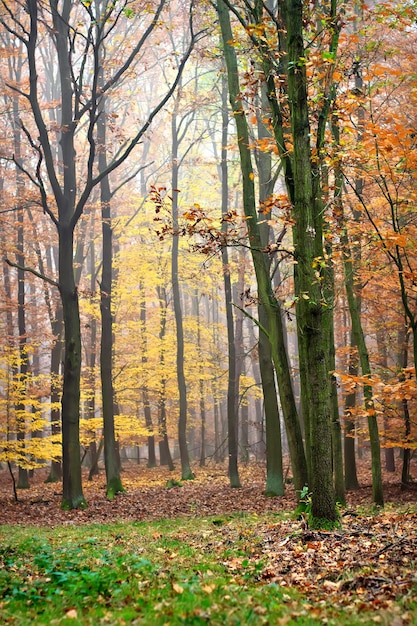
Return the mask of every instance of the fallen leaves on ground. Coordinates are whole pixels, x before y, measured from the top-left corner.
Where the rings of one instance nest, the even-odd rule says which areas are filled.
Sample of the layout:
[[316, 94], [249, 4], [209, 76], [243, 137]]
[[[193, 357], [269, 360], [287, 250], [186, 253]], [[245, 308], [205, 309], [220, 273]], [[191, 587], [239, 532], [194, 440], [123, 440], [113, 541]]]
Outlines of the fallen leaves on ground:
[[[329, 532], [311, 530], [291, 515], [296, 503], [294, 489], [288, 484], [285, 497], [266, 498], [263, 493], [266, 472], [261, 464], [252, 464], [241, 468], [242, 489], [230, 489], [224, 467], [214, 466], [196, 469], [196, 479], [168, 489], [167, 484], [173, 475], [167, 469], [128, 465], [123, 473], [123, 482], [127, 492], [110, 502], [106, 500], [104, 474], [85, 484], [85, 494], [89, 507], [84, 511], [61, 511], [61, 485], [44, 483], [46, 475], [37, 471], [30, 490], [19, 491], [19, 502], [14, 502], [9, 475], [4, 471], [0, 472], [0, 523], [48, 526], [180, 518], [205, 517], [211, 519], [212, 530], [201, 533], [190, 531], [190, 527], [179, 532], [177, 538], [198, 548], [216, 555], [236, 584], [244, 583], [249, 575], [261, 585], [276, 585], [280, 588], [298, 588], [308, 601], [302, 610], [308, 610], [311, 617], [321, 619], [331, 607], [347, 607], [358, 613], [370, 609], [375, 612], [373, 622], [389, 623], [381, 616], [390, 615], [390, 626], [413, 623], [414, 618], [406, 607], [417, 605], [417, 512], [415, 487], [401, 492], [397, 475], [384, 475], [386, 510], [370, 513], [372, 501], [369, 470], [362, 464], [360, 478], [364, 488], [348, 494], [347, 507], [342, 510], [342, 524], [340, 530]], [[227, 516], [238, 513], [249, 519], [240, 525]], [[183, 586], [174, 582], [173, 591], [181, 596]], [[205, 587], [206, 594], [212, 594], [214, 587], [208, 582]], [[228, 549], [239, 542], [239, 552]], [[265, 516], [267, 512], [284, 514], [279, 516]]]
[[390, 609], [396, 600], [407, 597], [417, 603], [417, 512], [414, 506], [412, 511], [402, 510], [388, 510], [372, 515], [359, 515], [348, 511], [343, 517], [340, 531], [331, 532], [302, 530], [295, 520], [288, 520], [261, 530], [264, 537], [262, 551], [267, 560], [262, 573], [262, 578], [281, 587], [297, 587], [318, 604], [331, 604], [335, 607], [350, 606], [357, 611], [364, 609]]
[[[229, 486], [226, 466], [210, 464], [206, 467], [195, 469], [195, 480], [182, 482], [182, 487], [166, 488], [167, 483], [179, 475], [163, 467], [151, 468], [127, 462], [122, 473], [123, 484], [128, 493], [116, 496], [112, 502], [106, 499], [104, 471], [91, 481], [87, 480], [88, 471], [84, 471], [83, 487], [88, 506], [85, 510], [61, 511], [62, 488], [60, 483], [44, 483], [47, 476], [46, 470], [37, 470], [31, 482], [31, 489], [18, 491], [19, 502], [14, 501], [10, 475], [6, 469], [0, 471], [0, 524], [28, 524], [52, 526], [62, 524], [99, 523], [122, 520], [139, 521], [149, 519], [176, 518], [183, 516], [198, 516], [232, 514], [237, 512], [260, 513], [271, 511], [280, 512], [294, 509], [296, 505], [296, 495], [291, 484], [286, 485], [285, 496], [269, 498], [264, 496], [265, 478], [265, 468], [263, 463], [251, 463], [240, 468], [242, 489], [233, 489]], [[384, 489], [386, 501], [400, 503], [417, 502], [417, 488], [404, 491], [400, 489], [398, 474], [384, 473]], [[360, 463], [360, 483], [364, 486], [357, 491], [348, 493], [348, 507], [355, 507], [359, 505], [370, 506], [372, 502], [370, 470], [366, 463]]]

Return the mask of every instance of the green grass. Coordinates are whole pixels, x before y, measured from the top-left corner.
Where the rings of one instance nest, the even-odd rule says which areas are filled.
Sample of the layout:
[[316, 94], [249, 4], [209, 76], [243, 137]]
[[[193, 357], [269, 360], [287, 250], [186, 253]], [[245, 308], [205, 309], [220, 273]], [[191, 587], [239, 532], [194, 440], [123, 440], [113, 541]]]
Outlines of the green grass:
[[[289, 624], [317, 625], [325, 623], [342, 625], [373, 624], [369, 613], [353, 614], [350, 608], [318, 606], [297, 590], [270, 584], [262, 575], [265, 557], [256, 529], [260, 519], [246, 515], [198, 519], [165, 520], [156, 522], [61, 527], [52, 529], [27, 527], [0, 527], [0, 623], [19, 626], [45, 624], [59, 625], [136, 624], [154, 626], [185, 624], [236, 625]], [[270, 513], [263, 521], [276, 524], [280, 518]]]

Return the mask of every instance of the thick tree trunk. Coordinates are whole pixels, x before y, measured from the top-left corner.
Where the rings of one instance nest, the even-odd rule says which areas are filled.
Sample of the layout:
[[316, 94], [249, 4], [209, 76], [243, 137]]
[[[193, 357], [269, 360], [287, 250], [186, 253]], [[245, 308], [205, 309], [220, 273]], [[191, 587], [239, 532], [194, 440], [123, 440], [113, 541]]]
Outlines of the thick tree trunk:
[[62, 508], [66, 509], [81, 508], [86, 506], [82, 488], [79, 430], [80, 404], [81, 345], [80, 323], [78, 295], [74, 280], [73, 253], [73, 230], [71, 226], [59, 225], [59, 286], [62, 302], [65, 333], [65, 348], [63, 374], [62, 405], [62, 441], [63, 463], [63, 493]]
[[[287, 31], [286, 35], [288, 58], [288, 96], [290, 111], [293, 148], [292, 163], [292, 180], [287, 180], [293, 205], [293, 215], [295, 222], [293, 229], [297, 278], [297, 302], [296, 306], [300, 357], [305, 358], [306, 372], [304, 383], [305, 399], [308, 403], [310, 420], [311, 467], [309, 487], [312, 493], [312, 516], [321, 525], [320, 519], [336, 522], [337, 518], [332, 472], [332, 455], [330, 409], [330, 382], [328, 362], [331, 316], [325, 299], [326, 285], [326, 273], [317, 261], [325, 258], [323, 243], [323, 210], [320, 183], [320, 173], [311, 158], [311, 140], [303, 32], [303, 4], [295, 0], [285, 0], [283, 7], [283, 13]], [[320, 125], [316, 144], [320, 147]]]

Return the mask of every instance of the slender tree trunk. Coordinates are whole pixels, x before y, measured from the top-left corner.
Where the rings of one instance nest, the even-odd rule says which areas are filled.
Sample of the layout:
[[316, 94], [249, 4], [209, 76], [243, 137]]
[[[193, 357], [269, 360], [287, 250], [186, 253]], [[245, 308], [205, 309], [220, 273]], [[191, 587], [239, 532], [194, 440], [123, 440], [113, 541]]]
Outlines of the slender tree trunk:
[[[368, 351], [362, 325], [360, 309], [360, 302], [355, 291], [355, 266], [344, 218], [344, 209], [341, 196], [342, 190], [342, 177], [339, 167], [336, 171], [336, 182], [337, 194], [335, 200], [337, 214], [341, 224], [341, 238], [346, 292], [352, 327], [352, 332], [357, 349], [361, 370], [364, 377], [371, 378], [371, 370]], [[373, 397], [373, 390], [371, 384], [364, 384], [363, 389], [371, 448], [373, 499], [378, 506], [384, 506], [379, 431]], [[340, 139], [337, 120], [332, 119], [332, 132], [335, 140], [339, 145]], [[362, 193], [362, 181], [357, 181], [361, 186]]]
[[[282, 447], [280, 418], [275, 380], [275, 374], [270, 343], [265, 333], [259, 331], [259, 340], [258, 344], [260, 372], [264, 401], [266, 449], [266, 478], [265, 493], [269, 496], [276, 496], [283, 495], [285, 491], [283, 472]], [[259, 201], [262, 211], [259, 228], [262, 246], [265, 250], [270, 241], [271, 233], [269, 222], [272, 216], [271, 212], [269, 199], [274, 190], [276, 176], [273, 175], [270, 153], [260, 150], [255, 153], [258, 168], [259, 182]], [[270, 117], [270, 112], [265, 83], [261, 87], [261, 115], [258, 119], [258, 136], [260, 140], [270, 137], [270, 131], [266, 128], [264, 120]], [[258, 306], [258, 318], [261, 325], [269, 330], [268, 319], [264, 305], [259, 301]], [[271, 271], [271, 259], [265, 252], [264, 260], [269, 272]], [[278, 266], [275, 273], [278, 273]]]
[[[53, 322], [53, 333], [55, 338], [51, 353], [50, 371], [51, 375], [51, 411], [50, 415], [51, 429], [51, 434], [57, 437], [61, 432], [61, 413], [59, 407], [61, 396], [61, 386], [60, 382], [61, 374], [61, 365], [63, 349], [63, 335], [64, 331], [63, 324], [63, 312], [61, 302], [57, 302], [55, 309], [56, 316]], [[48, 477], [46, 482], [56, 482], [62, 479], [62, 463], [56, 460], [52, 460]]]
[[[371, 370], [368, 351], [366, 345], [357, 302], [354, 291], [354, 278], [353, 273], [352, 260], [347, 237], [345, 230], [342, 236], [342, 241], [344, 258], [345, 284], [352, 325], [352, 329], [358, 349], [362, 375], [370, 379], [371, 375]], [[371, 384], [364, 384], [364, 396], [367, 415], [371, 449], [372, 467], [373, 500], [378, 506], [383, 506], [384, 502], [383, 493], [379, 432], [373, 398], [373, 392]]]
[[[354, 389], [346, 395], [344, 407], [345, 421], [344, 447], [345, 467], [345, 488], [348, 490], [354, 490], [359, 489], [359, 484], [357, 476], [355, 446], [355, 422], [352, 418], [352, 409], [355, 409], [357, 395]], [[358, 360], [357, 349], [353, 332], [351, 330], [350, 335], [350, 348], [348, 370], [350, 376], [358, 376], [359, 367]]]
[[[407, 399], [403, 397], [402, 404], [404, 419], [404, 432], [406, 444], [403, 448], [403, 459], [401, 481], [401, 489], [406, 490], [410, 482], [410, 471], [411, 451], [409, 445], [411, 433], [411, 418]], [[408, 366], [408, 338], [407, 327], [408, 329], [407, 319], [405, 319], [403, 328], [399, 335], [399, 364], [401, 369], [399, 377], [400, 381], [405, 381], [405, 376], [404, 369]]]
[[201, 340], [201, 328], [200, 311], [198, 290], [196, 289], [194, 294], [195, 312], [197, 323], [197, 344], [199, 367], [199, 379], [198, 383], [199, 391], [200, 426], [200, 437], [201, 441], [200, 450], [200, 461], [199, 463], [200, 467], [205, 466], [206, 454], [206, 413], [204, 393], [204, 389], [203, 368], [202, 364], [203, 358]]
[[[21, 445], [20, 456], [23, 461], [25, 455], [25, 441], [27, 436], [25, 415], [26, 409], [26, 394], [28, 370], [27, 339], [25, 301], [25, 273], [23, 269], [25, 263], [24, 240], [24, 215], [20, 203], [24, 193], [24, 186], [21, 171], [16, 167], [17, 225], [17, 250], [16, 259], [18, 267], [17, 273], [18, 283], [18, 309], [19, 359], [18, 374], [16, 379], [18, 400], [16, 406], [17, 440]], [[18, 101], [16, 96], [13, 100], [14, 151], [16, 160], [20, 163], [21, 157], [21, 143]], [[29, 477], [27, 468], [19, 463], [17, 489], [29, 489]], [[20, 70], [18, 68], [16, 79], [19, 83]]]
[[[104, 454], [106, 477], [106, 491], [108, 500], [112, 500], [116, 493], [123, 493], [124, 491], [120, 475], [120, 461], [115, 436], [113, 370], [113, 318], [111, 309], [112, 305], [112, 282], [113, 260], [111, 210], [111, 195], [109, 179], [106, 175], [100, 182], [100, 198], [102, 221], [102, 274], [100, 288], [100, 306], [102, 330], [101, 334], [100, 357], [100, 364], [102, 395]], [[105, 100], [103, 96], [100, 107], [99, 116], [97, 123], [97, 140], [100, 147], [98, 158], [99, 171], [104, 172], [107, 168], [106, 143], [106, 125]], [[102, 69], [99, 75], [99, 82], [103, 82]]]
[[238, 452], [240, 448], [240, 459], [244, 461], [244, 452], [242, 448], [243, 443], [239, 439], [239, 432], [242, 433], [242, 412], [241, 397], [240, 382], [244, 367], [245, 351], [243, 337], [243, 308], [244, 304], [243, 300], [244, 288], [245, 264], [245, 254], [244, 250], [239, 250], [238, 263], [238, 280], [233, 286], [232, 292], [233, 296], [233, 300], [236, 308], [234, 317], [235, 325], [234, 333], [236, 366], [235, 369], [235, 399], [237, 420], [236, 429], [236, 445]]
[[167, 300], [165, 288], [161, 286], [157, 288], [158, 297], [160, 309], [160, 329], [159, 333], [160, 347], [159, 359], [160, 363], [160, 368], [162, 373], [161, 386], [158, 402], [158, 419], [159, 435], [161, 439], [159, 443], [160, 461], [160, 465], [167, 465], [172, 472], [175, 468], [170, 451], [167, 431], [166, 410], [166, 380], [164, 375], [165, 363], [165, 353], [164, 340], [166, 332], [166, 316]]
[[172, 250], [172, 283], [173, 303], [176, 326], [177, 360], [177, 374], [179, 397], [178, 439], [180, 452], [182, 480], [192, 480], [194, 476], [191, 469], [187, 441], [187, 396], [185, 375], [184, 368], [184, 337], [179, 280], [179, 244], [178, 221], [178, 182], [179, 176], [178, 151], [179, 145], [178, 141], [177, 114], [178, 100], [176, 100], [174, 110], [172, 114], [172, 220], [173, 229]]
[[[337, 385], [337, 381], [335, 373], [336, 367], [336, 357], [334, 323], [335, 293], [335, 275], [333, 261], [333, 250], [332, 235], [328, 227], [325, 239], [325, 249], [327, 258], [331, 260], [326, 266], [325, 270], [326, 274], [325, 284], [326, 288], [325, 296], [328, 307], [330, 311], [329, 328], [329, 333], [328, 370], [330, 373], [330, 402], [333, 468], [335, 494], [337, 502], [344, 505], [346, 504], [345, 484], [343, 466], [342, 439], [342, 431], [340, 418]], [[327, 168], [323, 168], [322, 179], [322, 184], [325, 189], [329, 188], [328, 172]], [[329, 200], [327, 192], [325, 200]]]
[[226, 63], [228, 72], [229, 96], [237, 129], [240, 160], [243, 182], [243, 202], [245, 214], [248, 219], [249, 238], [253, 262], [257, 280], [259, 297], [265, 308], [269, 326], [268, 331], [271, 348], [278, 381], [282, 408], [286, 425], [295, 487], [299, 493], [307, 482], [307, 467], [299, 422], [296, 409], [287, 354], [285, 344], [280, 307], [273, 294], [269, 277], [263, 256], [256, 211], [254, 186], [253, 181], [254, 176], [251, 162], [250, 145], [247, 123], [241, 102], [236, 53], [231, 43], [233, 39], [229, 14], [223, 0], [218, 0], [217, 7], [221, 27]]
[[[225, 300], [227, 333], [228, 351], [228, 372], [227, 405], [228, 449], [228, 469], [230, 485], [233, 488], [241, 488], [238, 466], [237, 429], [238, 417], [238, 410], [236, 394], [236, 381], [237, 377], [236, 364], [236, 349], [232, 302], [232, 291], [229, 260], [227, 246], [223, 246], [221, 252]], [[225, 217], [228, 211], [229, 199], [227, 152], [227, 146], [229, 115], [227, 103], [227, 84], [224, 75], [222, 81], [222, 146], [221, 157], [222, 209], [222, 231], [227, 238], [228, 223]]]
[[[386, 339], [386, 329], [383, 327], [377, 329], [376, 335], [378, 350], [379, 364], [381, 368], [381, 377], [384, 382], [387, 382], [388, 378], [388, 353]], [[395, 466], [394, 449], [388, 445], [386, 434], [384, 436], [384, 443], [385, 469], [391, 472], [395, 472]], [[383, 418], [384, 434], [389, 429], [389, 421], [386, 415], [384, 414]]]
[[[146, 427], [149, 433], [148, 438], [148, 468], [156, 467], [155, 438], [153, 432], [153, 426], [149, 399], [148, 386], [144, 380], [142, 387], [142, 394], [145, 422]], [[146, 366], [148, 362], [146, 329], [146, 302], [143, 281], [140, 286], [141, 295], [140, 310], [141, 334], [141, 350], [142, 354], [141, 358], [143, 367], [143, 377], [147, 376], [146, 370]]]
[[[96, 409], [96, 362], [97, 340], [97, 322], [96, 317], [93, 313], [89, 320], [89, 343], [86, 357], [88, 368], [88, 374], [89, 396], [87, 402], [87, 413], [88, 419], [94, 421]], [[89, 434], [91, 438], [88, 450], [88, 456], [90, 468], [88, 480], [91, 481], [92, 477], [99, 474], [97, 459], [97, 452], [96, 433], [95, 429], [90, 429]], [[95, 241], [93, 237], [90, 243], [90, 287], [92, 298], [96, 290], [96, 280], [97, 278], [96, 267]], [[94, 213], [93, 212], [91, 228], [94, 233]]]

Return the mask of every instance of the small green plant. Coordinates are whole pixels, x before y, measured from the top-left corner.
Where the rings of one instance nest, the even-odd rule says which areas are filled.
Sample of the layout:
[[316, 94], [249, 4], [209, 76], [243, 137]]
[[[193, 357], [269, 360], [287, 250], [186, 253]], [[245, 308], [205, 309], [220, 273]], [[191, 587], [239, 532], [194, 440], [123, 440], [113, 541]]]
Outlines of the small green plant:
[[305, 485], [302, 490], [298, 490], [299, 496], [299, 502], [295, 513], [297, 518], [298, 519], [302, 520], [306, 528], [313, 530], [333, 530], [336, 528], [340, 528], [340, 507], [337, 505], [337, 519], [333, 520], [325, 518], [319, 518], [312, 515], [312, 494], [309, 490], [307, 485]]
[[177, 479], [169, 479], [166, 483], [166, 488], [169, 489], [176, 487], [182, 487], [182, 483], [181, 482], [176, 480]]
[[298, 504], [295, 513], [296, 519], [304, 519], [308, 518], [311, 514], [312, 506], [312, 492], [311, 494], [307, 485], [305, 485], [302, 489], [297, 491], [299, 495]]

